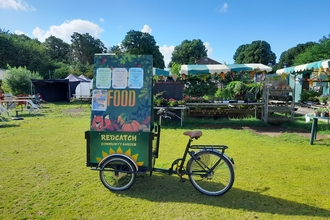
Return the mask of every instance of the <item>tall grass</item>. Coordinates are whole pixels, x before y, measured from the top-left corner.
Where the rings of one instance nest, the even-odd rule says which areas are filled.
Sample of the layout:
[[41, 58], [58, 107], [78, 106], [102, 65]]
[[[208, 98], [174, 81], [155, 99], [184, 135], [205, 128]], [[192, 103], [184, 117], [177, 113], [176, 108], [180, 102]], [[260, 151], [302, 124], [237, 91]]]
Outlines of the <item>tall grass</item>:
[[[205, 196], [194, 189], [188, 180], [182, 184], [177, 176], [158, 173], [139, 175], [132, 187], [126, 191], [114, 193], [107, 190], [100, 182], [97, 171], [92, 171], [86, 167], [86, 145], [83, 133], [89, 128], [90, 118], [89, 106], [77, 104], [48, 104], [43, 107], [41, 115], [23, 115], [24, 121], [10, 121], [0, 127], [0, 213], [1, 219], [256, 219], [327, 219], [330, 215], [330, 190], [328, 186], [330, 163], [330, 142], [326, 140], [317, 141], [313, 146], [309, 145], [309, 139], [296, 134], [286, 133], [273, 138], [268, 136], [255, 134], [247, 130], [240, 130], [228, 128], [214, 129], [204, 129], [202, 138], [194, 142], [206, 144], [221, 143], [229, 146], [227, 154], [235, 159], [236, 171], [236, 178], [233, 188], [226, 194], [220, 197]], [[182, 129], [166, 121], [161, 141], [160, 156], [156, 163], [157, 167], [168, 168], [173, 160], [181, 156], [187, 140], [182, 134], [185, 129], [199, 128], [200, 124], [186, 120]], [[237, 123], [241, 125], [247, 123], [242, 121]], [[202, 124], [207, 122], [199, 120]]]

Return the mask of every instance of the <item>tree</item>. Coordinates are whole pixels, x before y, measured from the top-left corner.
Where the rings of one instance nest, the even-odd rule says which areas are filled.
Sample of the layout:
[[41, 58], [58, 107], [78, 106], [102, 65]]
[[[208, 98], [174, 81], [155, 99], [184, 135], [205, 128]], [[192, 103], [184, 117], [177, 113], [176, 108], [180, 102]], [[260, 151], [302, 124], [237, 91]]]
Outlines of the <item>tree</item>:
[[207, 56], [207, 50], [205, 46], [201, 40], [199, 39], [195, 39], [191, 41], [189, 40], [184, 40], [180, 45], [175, 47], [173, 52], [172, 54], [172, 58], [170, 63], [169, 66], [170, 68], [174, 63], [181, 64], [195, 64], [196, 60], [198, 60], [206, 56]]
[[159, 49], [159, 46], [157, 45], [155, 40], [153, 36], [148, 33], [137, 31], [132, 30], [128, 32], [127, 33], [127, 34], [122, 42], [122, 52], [127, 53], [139, 55], [152, 55], [153, 57], [153, 67], [163, 69], [165, 68], [164, 58]]
[[16, 48], [13, 44], [8, 35], [0, 33], [0, 68], [6, 68], [7, 64], [10, 64], [14, 61], [12, 60], [16, 60], [17, 52], [16, 53]]
[[83, 64], [93, 64], [94, 62], [94, 57], [95, 53], [104, 53], [106, 52], [106, 48], [101, 40], [97, 39], [95, 39], [90, 35], [88, 33], [82, 34], [75, 32], [74, 33], [71, 37], [71, 45], [70, 49], [71, 59], [72, 61], [77, 60]]
[[330, 55], [330, 35], [328, 35], [328, 38], [324, 36], [323, 38], [319, 40], [319, 44], [315, 44], [311, 46], [306, 48], [305, 52], [302, 53], [297, 56], [294, 60], [294, 65], [298, 65], [316, 61], [327, 59], [329, 59]]
[[240, 64], [249, 63], [261, 63], [267, 65], [275, 65], [276, 63], [276, 57], [275, 53], [271, 51], [271, 47], [266, 41], [262, 41], [258, 40], [260, 41], [254, 41], [250, 44], [247, 44], [239, 46], [235, 53], [233, 57], [235, 63], [242, 63]]
[[300, 54], [305, 52], [307, 48], [316, 44], [318, 43], [312, 42], [308, 42], [304, 44], [299, 44], [296, 46], [291, 48], [286, 51], [284, 51], [281, 55], [278, 63], [277, 66], [280, 70], [280, 68], [289, 67], [294, 65], [294, 61], [296, 57]]
[[26, 67], [11, 68], [10, 66], [7, 66], [5, 77], [3, 80], [3, 82], [2, 86], [5, 92], [12, 93], [13, 95], [24, 94], [29, 94], [31, 91], [31, 79], [41, 79], [42, 77], [36, 72], [32, 72], [26, 69]]
[[61, 62], [68, 63], [69, 54], [70, 50], [70, 45], [67, 43], [66, 43], [61, 39], [54, 36], [51, 36], [47, 38], [43, 44], [45, 46], [46, 50], [46, 52], [49, 56], [52, 61], [57, 62]]
[[122, 48], [118, 45], [113, 45], [115, 46], [110, 47], [108, 50], [109, 53], [122, 54], [123, 52]]

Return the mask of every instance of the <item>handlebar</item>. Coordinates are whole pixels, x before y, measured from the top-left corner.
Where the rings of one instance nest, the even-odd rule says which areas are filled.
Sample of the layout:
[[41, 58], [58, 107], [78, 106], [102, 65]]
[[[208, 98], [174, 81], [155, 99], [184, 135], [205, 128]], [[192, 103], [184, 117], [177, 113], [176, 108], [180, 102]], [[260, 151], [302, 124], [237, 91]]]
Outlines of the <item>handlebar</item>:
[[157, 115], [161, 115], [159, 116], [166, 118], [176, 117], [180, 119], [181, 119], [178, 115], [173, 112], [175, 109], [168, 107], [162, 107], [164, 108], [160, 108], [157, 112]]

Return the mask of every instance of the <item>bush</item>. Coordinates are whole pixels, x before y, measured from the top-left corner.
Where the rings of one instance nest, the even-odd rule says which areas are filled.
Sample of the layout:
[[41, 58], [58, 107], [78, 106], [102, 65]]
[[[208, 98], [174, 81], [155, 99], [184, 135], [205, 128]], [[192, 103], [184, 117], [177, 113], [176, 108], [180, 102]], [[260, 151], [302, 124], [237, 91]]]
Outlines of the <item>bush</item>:
[[312, 90], [303, 90], [300, 95], [300, 100], [303, 101], [314, 101], [318, 98], [315, 98], [321, 95], [320, 94], [319, 92], [316, 92]]
[[36, 79], [41, 79], [42, 77], [36, 72], [31, 72], [24, 67], [12, 68], [8, 65], [5, 76], [3, 80], [3, 84], [2, 85], [3, 89], [6, 93], [10, 93], [14, 95], [23, 94], [30, 94], [31, 90], [31, 78]]

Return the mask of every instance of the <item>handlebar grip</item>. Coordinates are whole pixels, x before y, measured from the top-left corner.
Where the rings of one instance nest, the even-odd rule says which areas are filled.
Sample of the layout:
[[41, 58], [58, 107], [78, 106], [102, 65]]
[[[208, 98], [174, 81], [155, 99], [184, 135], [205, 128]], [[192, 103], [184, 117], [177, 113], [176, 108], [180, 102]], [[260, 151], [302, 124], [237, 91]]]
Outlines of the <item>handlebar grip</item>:
[[172, 117], [176, 117], [177, 115], [175, 113], [168, 111], [167, 110], [166, 114]]

